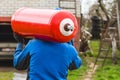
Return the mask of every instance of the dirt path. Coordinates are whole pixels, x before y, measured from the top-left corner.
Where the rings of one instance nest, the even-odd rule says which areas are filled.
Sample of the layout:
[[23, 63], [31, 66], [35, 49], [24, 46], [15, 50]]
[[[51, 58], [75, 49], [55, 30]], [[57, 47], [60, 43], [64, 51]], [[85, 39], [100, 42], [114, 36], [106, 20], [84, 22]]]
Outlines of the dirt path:
[[14, 75], [13, 80], [26, 80], [27, 76], [27, 74], [25, 73], [19, 73], [15, 72]]
[[94, 69], [93, 70], [94, 63], [91, 63], [89, 66], [90, 68], [84, 77], [84, 79], [82, 80], [92, 80], [93, 75], [97, 67], [97, 66], [96, 64]]

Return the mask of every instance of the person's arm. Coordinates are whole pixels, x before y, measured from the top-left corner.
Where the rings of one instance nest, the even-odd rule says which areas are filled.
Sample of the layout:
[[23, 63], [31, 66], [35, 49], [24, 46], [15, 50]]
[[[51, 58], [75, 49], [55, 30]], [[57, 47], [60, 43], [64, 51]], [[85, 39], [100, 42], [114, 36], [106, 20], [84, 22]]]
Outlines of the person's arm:
[[77, 69], [81, 66], [82, 62], [82, 61], [77, 52], [76, 53], [75, 57], [74, 55], [74, 60], [72, 62], [69, 67], [69, 70], [72, 70]]
[[15, 39], [19, 42], [18, 43], [16, 49], [14, 53], [14, 57], [13, 62], [15, 68], [19, 70], [23, 70], [27, 69], [29, 65], [29, 61], [30, 57], [28, 49], [29, 47], [29, 46], [28, 44], [25, 48], [24, 41], [24, 39], [19, 35], [15, 33], [14, 34]]

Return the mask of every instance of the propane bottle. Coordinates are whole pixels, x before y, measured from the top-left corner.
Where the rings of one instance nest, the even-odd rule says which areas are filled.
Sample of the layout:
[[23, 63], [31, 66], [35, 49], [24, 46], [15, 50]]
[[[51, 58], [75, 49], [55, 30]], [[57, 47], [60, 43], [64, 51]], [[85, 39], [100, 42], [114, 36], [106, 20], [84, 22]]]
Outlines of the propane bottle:
[[21, 8], [17, 10], [13, 15], [11, 21], [12, 28], [13, 32], [15, 32], [23, 36], [24, 37], [32, 37], [37, 38], [48, 41], [62, 42], [67, 42], [71, 40], [76, 34], [77, 33], [78, 25], [77, 21], [74, 15], [71, 13], [67, 11], [63, 10], [59, 10], [45, 9], [39, 9], [25, 8]]

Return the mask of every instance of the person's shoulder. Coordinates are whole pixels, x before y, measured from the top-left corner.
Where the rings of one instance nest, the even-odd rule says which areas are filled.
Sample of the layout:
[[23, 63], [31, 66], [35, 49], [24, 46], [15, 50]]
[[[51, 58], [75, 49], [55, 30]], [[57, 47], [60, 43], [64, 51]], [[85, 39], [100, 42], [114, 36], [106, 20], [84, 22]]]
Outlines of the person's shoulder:
[[36, 43], [38, 43], [42, 41], [38, 39], [31, 39], [30, 41], [29, 39], [29, 44]]
[[37, 42], [42, 40], [34, 38], [29, 41], [33, 42]]
[[74, 46], [68, 43], [63, 43], [63, 47], [64, 46], [69, 49], [74, 49]]

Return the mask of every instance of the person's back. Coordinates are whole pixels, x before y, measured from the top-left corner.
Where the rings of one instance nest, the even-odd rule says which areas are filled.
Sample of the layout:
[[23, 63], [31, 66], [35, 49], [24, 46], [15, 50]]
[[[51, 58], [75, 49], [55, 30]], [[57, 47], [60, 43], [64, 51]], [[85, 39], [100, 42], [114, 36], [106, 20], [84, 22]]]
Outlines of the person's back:
[[[32, 39], [34, 40], [30, 40], [29, 42], [23, 50], [20, 48], [20, 44], [17, 46], [14, 57], [14, 66], [18, 69], [20, 70], [23, 69], [29, 68], [28, 74], [29, 80], [66, 80], [68, 72], [68, 67], [71, 71], [72, 70], [71, 65], [76, 67], [72, 69], [76, 69], [80, 67], [81, 63], [82, 63], [80, 58], [78, 56], [76, 49], [71, 45], [67, 43], [63, 43], [49, 42], [44, 41], [36, 39]], [[19, 52], [19, 56], [18, 54]], [[16, 57], [17, 55], [17, 59]], [[23, 51], [20, 51], [21, 50]]]

